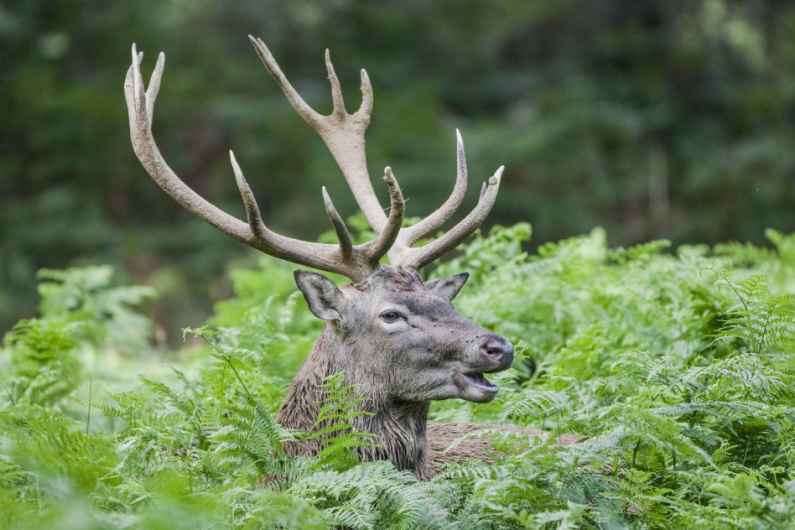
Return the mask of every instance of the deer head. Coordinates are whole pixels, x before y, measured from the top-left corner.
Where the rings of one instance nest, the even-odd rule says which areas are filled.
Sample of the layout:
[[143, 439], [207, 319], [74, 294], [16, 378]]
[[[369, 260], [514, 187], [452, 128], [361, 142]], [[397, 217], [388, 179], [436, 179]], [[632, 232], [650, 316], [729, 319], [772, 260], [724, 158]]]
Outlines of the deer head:
[[[398, 467], [413, 469], [422, 475], [425, 423], [429, 400], [457, 398], [480, 402], [492, 400], [498, 391], [482, 374], [508, 369], [514, 356], [511, 343], [459, 315], [450, 303], [468, 279], [466, 273], [425, 283], [417, 271], [456, 246], [479, 227], [494, 205], [504, 167], [500, 167], [482, 186], [476, 208], [441, 236], [419, 247], [415, 243], [433, 233], [449, 220], [465, 198], [468, 176], [463, 140], [457, 130], [457, 176], [451, 195], [438, 209], [412, 226], [403, 228], [404, 202], [402, 192], [390, 168], [386, 166], [383, 178], [389, 192], [389, 215], [385, 214], [373, 189], [366, 162], [365, 137], [373, 105], [373, 91], [366, 71], [361, 69], [361, 105], [355, 113], [348, 113], [328, 49], [324, 57], [334, 106], [330, 115], [321, 115], [309, 106], [291, 85], [262, 39], [249, 37], [259, 57], [299, 116], [320, 135], [340, 168], [359, 207], [377, 236], [364, 244], [354, 245], [349, 231], [324, 187], [321, 191], [325, 209], [338, 237], [338, 245], [301, 241], [274, 232], [264, 222], [256, 199], [232, 151], [229, 156], [246, 215], [246, 222], [230, 215], [200, 197], [175, 174], [161, 154], [152, 132], [153, 113], [166, 58], [161, 51], [148, 86], [144, 85], [140, 69], [143, 54], [132, 47], [132, 60], [124, 85], [133, 151], [156, 184], [183, 207], [238, 240], [272, 256], [315, 269], [342, 274], [353, 282], [340, 288], [320, 273], [296, 271], [296, 282], [314, 315], [328, 324], [291, 388], [278, 420], [289, 427], [310, 428], [323, 397], [319, 386], [327, 375], [342, 371], [347, 382], [353, 384], [373, 414], [362, 426], [378, 436], [383, 452], [368, 456], [390, 458]], [[379, 265], [386, 255], [391, 265]]]
[[447, 279], [423, 283], [416, 270], [405, 268], [382, 268], [372, 273], [364, 282], [340, 289], [322, 275], [309, 272], [296, 272], [296, 281], [315, 315], [331, 324], [330, 341], [337, 343], [322, 353], [331, 359], [332, 367], [344, 371], [371, 403], [409, 402], [413, 403], [452, 398], [459, 398], [479, 402], [491, 401], [498, 389], [484, 378], [483, 373], [500, 371], [510, 367], [513, 355], [512, 347], [507, 341], [459, 315], [450, 303], [466, 281], [468, 274], [460, 274]]

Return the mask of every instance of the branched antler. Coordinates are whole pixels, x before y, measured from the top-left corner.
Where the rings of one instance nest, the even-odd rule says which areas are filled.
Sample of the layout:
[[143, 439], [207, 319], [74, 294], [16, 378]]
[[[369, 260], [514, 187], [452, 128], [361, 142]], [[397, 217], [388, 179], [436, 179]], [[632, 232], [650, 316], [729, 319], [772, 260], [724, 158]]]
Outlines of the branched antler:
[[412, 267], [419, 269], [436, 259], [444, 253], [453, 249], [475, 231], [483, 223], [495, 203], [504, 167], [500, 166], [492, 177], [483, 184], [477, 205], [467, 216], [438, 238], [421, 247], [411, 247], [415, 242], [433, 233], [449, 220], [463, 201], [467, 188], [468, 172], [463, 141], [460, 131], [456, 130], [457, 150], [457, 178], [450, 196], [438, 209], [414, 225], [401, 230], [393, 251], [390, 256], [396, 264]]
[[246, 223], [228, 214], [205, 200], [182, 181], [165, 161], [155, 141], [152, 131], [153, 112], [165, 64], [165, 54], [160, 53], [148, 86], [144, 85], [140, 69], [143, 54], [132, 45], [132, 60], [124, 84], [132, 145], [135, 153], [154, 181], [180, 205], [231, 236], [270, 255], [310, 267], [342, 274], [356, 281], [366, 278], [387, 252], [393, 264], [420, 268], [456, 246], [482, 223], [495, 202], [503, 166], [483, 186], [477, 206], [461, 221], [440, 237], [421, 247], [411, 247], [414, 243], [437, 230], [451, 217], [462, 202], [467, 188], [467, 169], [463, 140], [457, 130], [457, 178], [451, 195], [438, 209], [413, 226], [401, 229], [405, 206], [402, 193], [390, 167], [385, 168], [384, 178], [389, 192], [390, 207], [388, 217], [384, 212], [373, 189], [367, 166], [365, 147], [365, 133], [370, 121], [373, 104], [372, 86], [365, 70], [361, 70], [362, 101], [358, 110], [351, 114], [347, 112], [339, 80], [327, 48], [325, 62], [332, 95], [332, 113], [324, 116], [309, 106], [291, 84], [262, 40], [249, 36], [261, 61], [277, 82], [292, 107], [322, 138], [341, 170], [359, 207], [378, 237], [362, 245], [353, 245], [350, 233], [324, 186], [322, 192], [325, 209], [337, 235], [339, 245], [302, 241], [278, 234], [267, 227], [253, 193], [232, 151], [230, 160], [246, 214]]
[[369, 124], [373, 105], [373, 91], [369, 77], [364, 69], [360, 70], [362, 101], [360, 107], [354, 114], [347, 114], [340, 83], [332, 63], [329, 49], [325, 50], [325, 62], [331, 90], [333, 106], [332, 113], [325, 117], [310, 107], [297, 92], [284, 74], [265, 43], [260, 39], [249, 35], [250, 40], [263, 64], [277, 82], [288, 101], [301, 118], [320, 135], [340, 168], [359, 207], [374, 230], [379, 233], [384, 227], [387, 218], [374, 192], [367, 167], [365, 144], [365, 132]]

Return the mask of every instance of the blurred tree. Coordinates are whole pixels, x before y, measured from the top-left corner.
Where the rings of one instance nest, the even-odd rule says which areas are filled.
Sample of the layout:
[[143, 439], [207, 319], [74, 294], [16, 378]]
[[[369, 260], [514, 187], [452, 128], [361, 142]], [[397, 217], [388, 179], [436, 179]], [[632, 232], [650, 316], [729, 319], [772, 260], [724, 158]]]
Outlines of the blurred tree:
[[133, 40], [145, 51], [148, 71], [159, 48], [169, 55], [155, 121], [160, 141], [167, 158], [190, 185], [231, 212], [241, 214], [225, 152], [232, 145], [256, 190], [268, 221], [285, 232], [308, 238], [327, 228], [318, 193], [325, 182], [344, 214], [354, 212], [353, 200], [322, 144], [290, 109], [250, 49], [246, 33], [262, 35], [306, 99], [322, 110], [330, 107], [321, 49], [330, 46], [351, 107], [357, 104], [358, 67], [367, 66], [376, 88], [376, 107], [369, 137], [371, 173], [391, 163], [409, 199], [409, 215], [422, 215], [441, 201], [451, 188], [454, 171], [453, 127], [464, 130], [473, 181], [488, 176], [500, 162], [508, 167], [494, 222], [532, 221], [539, 242], [604, 226], [617, 244], [664, 236], [675, 241], [761, 240], [766, 226], [795, 230], [795, 137], [795, 4], [781, 0], [647, 0], [602, 2], [501, 0], [491, 2], [357, 1], [276, 0], [92, 2], [75, 0], [0, 1], [0, 45], [3, 51], [0, 97], [4, 104], [0, 141], [0, 329], [31, 310], [35, 270], [81, 262], [111, 262], [161, 288], [159, 317], [171, 329], [201, 320], [210, 300], [225, 292], [220, 271], [244, 249], [178, 209], [147, 178], [130, 150], [121, 87]]

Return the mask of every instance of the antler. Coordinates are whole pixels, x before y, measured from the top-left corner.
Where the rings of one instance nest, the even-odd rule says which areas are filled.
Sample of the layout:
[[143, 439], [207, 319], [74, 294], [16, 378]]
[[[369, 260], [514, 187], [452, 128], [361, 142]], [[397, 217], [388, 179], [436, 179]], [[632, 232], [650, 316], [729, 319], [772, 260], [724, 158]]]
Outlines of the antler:
[[[290, 104], [309, 126], [318, 132], [340, 168], [360, 209], [375, 232], [382, 231], [387, 220], [372, 187], [367, 167], [365, 144], [365, 133], [370, 121], [373, 104], [373, 89], [365, 69], [360, 69], [362, 101], [359, 109], [353, 114], [347, 114], [339, 80], [332, 63], [329, 50], [325, 49], [325, 62], [332, 93], [333, 112], [327, 116], [320, 115], [305, 102], [283, 73], [266, 44], [261, 39], [248, 35], [261, 61], [277, 82]], [[457, 177], [451, 195], [438, 209], [413, 226], [401, 229], [388, 253], [393, 264], [420, 268], [456, 246], [480, 226], [494, 205], [503, 169], [502, 166], [484, 185], [479, 202], [472, 212], [442, 237], [420, 248], [412, 248], [413, 244], [440, 228], [452, 216], [463, 201], [467, 188], [468, 173], [463, 141], [460, 132], [456, 129], [457, 151]]]
[[356, 281], [363, 279], [373, 270], [392, 244], [401, 226], [404, 209], [404, 200], [396, 180], [388, 167], [384, 177], [390, 192], [390, 216], [384, 219], [379, 235], [375, 240], [361, 245], [353, 246], [346, 228], [325, 190], [323, 194], [327, 212], [337, 232], [340, 242], [338, 246], [304, 241], [277, 234], [266, 226], [253, 193], [232, 151], [230, 151], [230, 160], [246, 213], [247, 222], [243, 222], [206, 201], [182, 181], [165, 161], [155, 141], [152, 131], [153, 112], [165, 64], [165, 54], [160, 53], [148, 87], [144, 87], [140, 66], [143, 56], [132, 44], [132, 63], [128, 70], [124, 85], [133, 150], [144, 167], [156, 183], [181, 206], [233, 237], [272, 256], [315, 268], [344, 275]]
[[270, 255], [310, 267], [342, 274], [356, 281], [365, 279], [387, 252], [393, 264], [420, 268], [456, 246], [482, 223], [495, 203], [503, 166], [483, 186], [477, 206], [461, 221], [439, 238], [421, 247], [411, 247], [414, 243], [440, 228], [453, 214], [463, 200], [467, 186], [467, 170], [463, 141], [457, 130], [457, 178], [451, 195], [438, 209], [413, 226], [401, 229], [404, 211], [404, 198], [390, 167], [385, 168], [384, 179], [389, 191], [390, 207], [388, 217], [384, 212], [373, 189], [367, 167], [364, 136], [370, 121], [373, 103], [372, 87], [365, 69], [361, 70], [362, 103], [352, 115], [346, 110], [340, 84], [327, 48], [325, 58], [333, 104], [331, 115], [321, 115], [308, 105], [289, 82], [263, 40], [249, 36], [261, 61], [276, 80], [292, 107], [322, 138], [341, 170], [359, 207], [378, 236], [373, 241], [353, 246], [349, 231], [324, 187], [322, 193], [325, 209], [337, 235], [338, 246], [299, 240], [278, 234], [267, 227], [253, 193], [232, 151], [230, 161], [245, 209], [247, 222], [243, 222], [206, 201], [180, 179], [163, 158], [152, 133], [153, 112], [165, 64], [165, 54], [160, 53], [148, 86], [144, 86], [140, 68], [143, 55], [132, 45], [132, 63], [128, 70], [124, 85], [133, 150], [153, 180], [180, 205], [234, 238]]
[[331, 89], [333, 108], [332, 113], [327, 116], [321, 115], [309, 106], [298, 93], [284, 74], [267, 46], [261, 39], [249, 35], [249, 39], [253, 45], [262, 63], [279, 85], [290, 104], [303, 120], [319, 134], [339, 166], [358, 205], [371, 227], [377, 232], [382, 231], [387, 219], [373, 189], [367, 166], [364, 135], [369, 124], [373, 105], [373, 91], [369, 77], [365, 69], [360, 69], [362, 101], [359, 108], [354, 114], [349, 114], [346, 109], [340, 83], [331, 60], [329, 48], [325, 50], [325, 63]]
[[457, 150], [457, 178], [451, 194], [445, 202], [435, 211], [417, 223], [401, 231], [390, 258], [398, 265], [413, 267], [419, 269], [436, 259], [446, 252], [453, 249], [475, 231], [485, 220], [495, 203], [504, 169], [501, 165], [494, 174], [482, 185], [478, 202], [474, 209], [464, 218], [438, 238], [421, 247], [411, 247], [415, 242], [427, 236], [442, 226], [455, 212], [462, 202], [467, 188], [468, 172], [463, 141], [460, 131], [456, 130]]

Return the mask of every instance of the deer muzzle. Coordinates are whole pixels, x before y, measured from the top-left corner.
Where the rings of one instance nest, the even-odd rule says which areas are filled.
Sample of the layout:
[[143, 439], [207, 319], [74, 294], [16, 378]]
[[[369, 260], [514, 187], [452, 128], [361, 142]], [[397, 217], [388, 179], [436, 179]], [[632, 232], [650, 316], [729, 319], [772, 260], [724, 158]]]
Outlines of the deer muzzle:
[[483, 340], [480, 346], [478, 359], [474, 366], [464, 368], [455, 372], [453, 376], [453, 381], [459, 392], [459, 397], [466, 400], [477, 402], [489, 402], [498, 394], [498, 387], [485, 378], [484, 374], [507, 370], [511, 365], [513, 360], [513, 347], [511, 343], [502, 337], [489, 333]]

